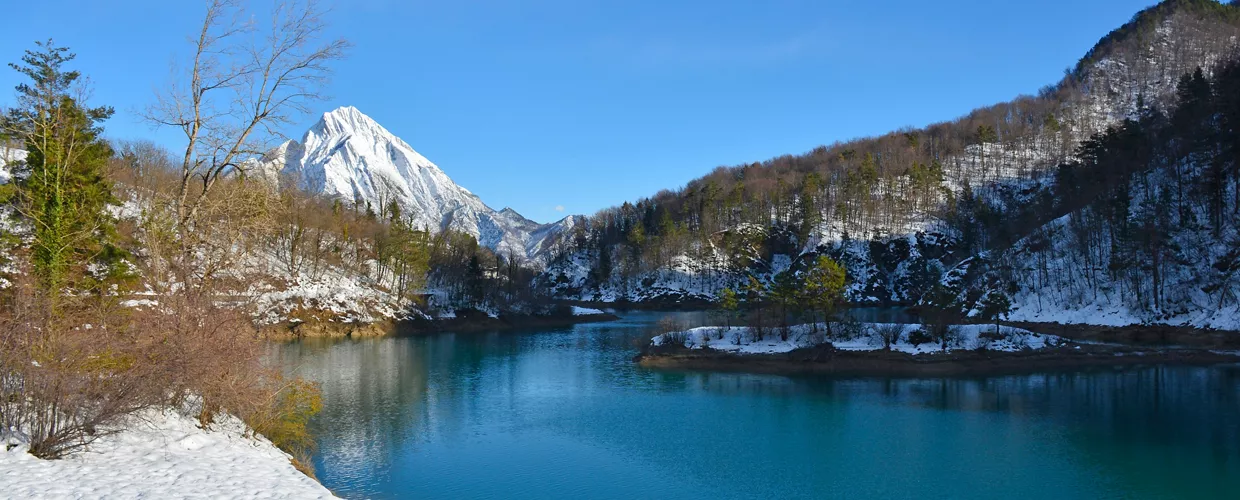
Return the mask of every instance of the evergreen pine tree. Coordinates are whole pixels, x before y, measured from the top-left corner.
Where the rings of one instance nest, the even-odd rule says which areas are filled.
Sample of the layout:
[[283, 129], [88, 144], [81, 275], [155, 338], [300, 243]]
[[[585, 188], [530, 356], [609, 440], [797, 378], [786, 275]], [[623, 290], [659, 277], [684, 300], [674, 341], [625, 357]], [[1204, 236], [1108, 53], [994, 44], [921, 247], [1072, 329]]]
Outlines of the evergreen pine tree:
[[981, 309], [980, 313], [983, 318], [994, 322], [995, 326], [995, 334], [998, 335], [1001, 321], [1005, 317], [1011, 312], [1012, 305], [1007, 295], [997, 290], [991, 290], [981, 302]]
[[105, 210], [107, 205], [116, 201], [111, 191], [111, 184], [104, 174], [104, 168], [113, 151], [101, 137], [102, 129], [99, 124], [114, 114], [111, 107], [85, 107], [78, 99], [83, 94], [79, 73], [63, 67], [75, 58], [65, 47], [57, 47], [51, 40], [37, 43], [37, 49], [26, 51], [20, 64], [8, 64], [31, 81], [16, 86], [18, 105], [2, 118], [2, 128], [9, 135], [23, 142], [29, 156], [14, 169], [18, 188], [15, 204], [19, 212], [33, 224], [32, 261], [35, 274], [52, 298], [53, 308], [57, 297], [65, 287], [91, 286], [86, 264], [117, 257], [120, 252], [107, 243], [113, 239], [113, 221]]

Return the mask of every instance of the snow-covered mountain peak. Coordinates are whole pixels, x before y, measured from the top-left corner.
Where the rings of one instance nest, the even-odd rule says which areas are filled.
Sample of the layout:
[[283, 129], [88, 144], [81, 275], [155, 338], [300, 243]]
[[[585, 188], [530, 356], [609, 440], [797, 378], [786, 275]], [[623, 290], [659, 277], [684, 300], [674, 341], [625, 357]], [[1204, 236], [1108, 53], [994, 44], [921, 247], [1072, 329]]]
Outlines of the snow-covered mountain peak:
[[427, 169], [440, 170], [437, 166], [416, 151], [407, 143], [355, 107], [351, 106], [342, 106], [332, 111], [324, 113], [318, 122], [305, 134], [301, 145], [309, 149], [313, 146], [327, 146], [326, 150], [320, 151], [325, 155], [339, 155], [348, 156], [366, 153], [381, 157], [386, 156], [384, 162], [392, 164], [398, 168]]
[[404, 142], [374, 120], [353, 106], [343, 106], [331, 111], [325, 112], [317, 123], [310, 129], [311, 133], [327, 138], [345, 138], [355, 135], [367, 136], [386, 139], [407, 146]]
[[293, 178], [307, 191], [350, 202], [360, 210], [382, 211], [392, 203], [398, 204], [416, 226], [436, 231], [451, 229], [462, 231], [475, 236], [481, 244], [499, 252], [533, 259], [549, 247], [543, 243], [562, 231], [562, 224], [541, 225], [529, 220], [510, 208], [497, 212], [489, 207], [470, 191], [456, 184], [436, 165], [413, 149], [410, 145], [353, 106], [344, 106], [323, 114], [320, 120], [307, 131], [300, 142], [289, 141], [267, 154], [263, 161], [266, 168]]
[[358, 126], [373, 127], [380, 127], [378, 123], [363, 113], [356, 107], [348, 105], [338, 107], [334, 110], [323, 113], [321, 121], [325, 123], [334, 123], [354, 125], [357, 129]]
[[499, 214], [511, 219], [536, 224], [532, 221], [526, 218], [518, 212], [510, 207], [505, 207], [499, 211]]

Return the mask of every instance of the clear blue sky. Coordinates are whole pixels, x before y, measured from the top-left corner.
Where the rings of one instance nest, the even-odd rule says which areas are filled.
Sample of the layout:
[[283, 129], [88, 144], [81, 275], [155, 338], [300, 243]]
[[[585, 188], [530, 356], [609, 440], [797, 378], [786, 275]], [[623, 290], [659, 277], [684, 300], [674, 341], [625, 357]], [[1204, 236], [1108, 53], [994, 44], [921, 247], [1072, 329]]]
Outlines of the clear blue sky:
[[[340, 63], [322, 111], [353, 104], [401, 137], [494, 208], [511, 206], [532, 219], [547, 222], [571, 213], [586, 213], [679, 186], [717, 166], [758, 161], [836, 141], [954, 118], [976, 107], [1003, 101], [1054, 82], [1101, 37], [1154, 0], [1051, 0], [1020, 2], [979, 0], [842, 2], [821, 0], [451, 0], [337, 0], [332, 16], [333, 30], [355, 44], [348, 59]], [[169, 61], [189, 48], [186, 39], [198, 21], [202, 4], [193, 0], [100, 2], [47, 0], [6, 5], [0, 27], [0, 61], [15, 61], [33, 41], [51, 37], [78, 53], [77, 67], [94, 81], [94, 103], [114, 105], [119, 114], [107, 124], [109, 136], [126, 139], [148, 137], [173, 147], [175, 135], [154, 132], [134, 114], [151, 100], [152, 88], [167, 81]], [[0, 106], [11, 104], [15, 72], [0, 69]], [[298, 138], [317, 118], [317, 112], [284, 132]]]

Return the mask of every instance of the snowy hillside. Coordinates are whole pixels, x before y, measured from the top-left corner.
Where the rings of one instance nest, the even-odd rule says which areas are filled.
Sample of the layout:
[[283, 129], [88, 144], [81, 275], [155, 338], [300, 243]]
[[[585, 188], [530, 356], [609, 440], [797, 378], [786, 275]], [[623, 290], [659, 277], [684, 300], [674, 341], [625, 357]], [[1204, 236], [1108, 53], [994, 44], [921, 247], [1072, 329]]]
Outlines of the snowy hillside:
[[261, 169], [265, 177], [277, 171], [309, 191], [381, 212], [395, 201], [405, 215], [413, 218], [414, 225], [436, 231], [455, 229], [475, 236], [480, 244], [505, 255], [512, 254], [528, 260], [538, 259], [550, 240], [571, 225], [571, 219], [550, 224], [540, 224], [525, 218], [510, 208], [497, 211], [489, 207], [478, 197], [453, 181], [437, 166], [355, 107], [345, 106], [324, 114], [318, 123], [305, 133], [301, 141], [288, 141], [268, 154]]
[[[1155, 323], [1233, 330], [1240, 330], [1240, 305], [1232, 297], [1235, 286], [1231, 264], [1235, 258], [1236, 242], [1240, 242], [1240, 229], [1235, 218], [1227, 217], [1216, 233], [1205, 223], [1210, 217], [1200, 206], [1185, 204], [1182, 211], [1157, 194], [1174, 192], [1177, 180], [1167, 171], [1135, 174], [1127, 195], [1133, 202], [1118, 216], [1142, 235], [1156, 232], [1141, 226], [1150, 213], [1165, 213], [1167, 230], [1156, 230], [1164, 236], [1167, 250], [1156, 255], [1163, 261], [1143, 264], [1144, 269], [1157, 264], [1160, 274], [1154, 283], [1141, 279], [1143, 273], [1114, 271], [1110, 269], [1130, 257], [1109, 242], [1121, 240], [1126, 236], [1108, 225], [1091, 225], [1091, 221], [1106, 216], [1097, 207], [1088, 207], [1059, 218], [1042, 227], [994, 259], [998, 268], [1015, 277], [1017, 291], [1013, 295], [1013, 320], [1117, 325]], [[1194, 181], [1206, 175], [1207, 169], [1189, 164], [1180, 172], [1182, 180]], [[1235, 190], [1228, 191], [1227, 212], [1236, 213]]]
[[[1036, 230], [1061, 235], [1067, 232], [1052, 222], [1064, 213], [1046, 201], [1056, 195], [1059, 166], [1074, 160], [1083, 141], [1153, 109], [1169, 112], [1178, 104], [1177, 86], [1182, 77], [1200, 67], [1209, 74], [1215, 64], [1236, 53], [1240, 32], [1235, 7], [1196, 0], [1170, 0], [1146, 10], [1101, 40], [1065, 78], [1038, 93], [977, 110], [955, 121], [812, 150], [806, 154], [716, 170], [679, 190], [623, 206], [591, 221], [593, 241], [550, 265], [543, 277], [559, 296], [572, 299], [653, 301], [684, 297], [709, 301], [722, 287], [734, 287], [750, 277], [769, 283], [783, 269], [795, 270], [818, 254], [826, 254], [846, 266], [849, 283], [845, 295], [853, 304], [914, 303], [936, 284], [945, 281], [970, 282], [972, 295], [984, 294], [991, 280], [984, 257], [987, 250], [1004, 250]], [[1159, 286], [1161, 303], [1151, 313], [1116, 291], [1068, 273], [1061, 282], [1029, 281], [1034, 262], [1023, 245], [995, 256], [1021, 276], [1011, 290], [1017, 318], [1036, 320], [1074, 320], [1064, 315], [1075, 310], [1076, 320], [1115, 323], [1158, 322], [1233, 327], [1234, 306], [1219, 306], [1221, 292], [1192, 291], [1190, 276], [1210, 273], [1227, 249], [1208, 240], [1234, 238], [1233, 233], [1212, 234], [1198, 229], [1177, 232], [1175, 243], [1187, 249], [1178, 257], [1195, 264], [1168, 274], [1168, 291]], [[727, 245], [718, 236], [754, 226], [766, 235], [744, 245]], [[1060, 253], [1077, 243], [1053, 239]], [[818, 175], [814, 188], [808, 188], [807, 172]], [[1098, 267], [1096, 261], [1059, 266]], [[1054, 256], [1038, 254], [1039, 265]]]

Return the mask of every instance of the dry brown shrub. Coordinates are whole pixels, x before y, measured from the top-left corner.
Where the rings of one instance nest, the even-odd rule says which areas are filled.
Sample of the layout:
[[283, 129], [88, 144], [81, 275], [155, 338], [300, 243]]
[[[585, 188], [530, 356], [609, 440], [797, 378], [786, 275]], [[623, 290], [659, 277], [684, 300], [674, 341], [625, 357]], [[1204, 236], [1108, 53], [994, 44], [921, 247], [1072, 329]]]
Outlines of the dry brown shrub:
[[95, 439], [109, 432], [127, 415], [165, 401], [157, 365], [147, 361], [161, 349], [157, 340], [145, 335], [114, 305], [100, 305], [107, 299], [96, 297], [60, 297], [56, 314], [49, 314], [48, 299], [26, 279], [20, 277], [4, 296], [4, 307], [0, 317], [0, 431], [25, 433], [32, 454], [44, 458], [55, 458], [88, 445]]

